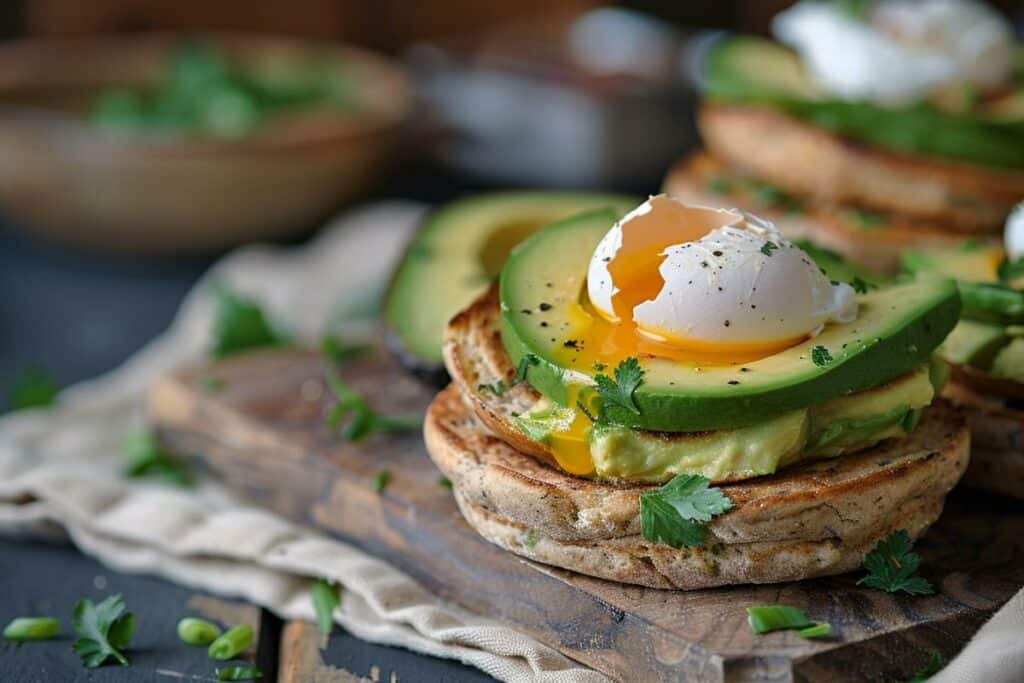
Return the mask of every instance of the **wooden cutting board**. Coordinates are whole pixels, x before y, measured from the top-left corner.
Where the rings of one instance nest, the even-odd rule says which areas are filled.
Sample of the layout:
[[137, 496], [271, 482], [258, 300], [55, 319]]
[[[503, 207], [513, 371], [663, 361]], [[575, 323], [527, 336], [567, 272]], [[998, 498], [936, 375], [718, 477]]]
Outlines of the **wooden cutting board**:
[[[439, 473], [428, 458], [419, 435], [377, 436], [357, 444], [347, 443], [324, 426], [324, 412], [331, 401], [322, 379], [323, 363], [317, 354], [297, 349], [256, 352], [181, 372], [154, 385], [148, 397], [148, 416], [161, 439], [175, 451], [196, 454], [229, 485], [252, 501], [386, 558], [437, 593], [477, 613], [509, 623], [575, 659], [623, 681], [782, 681], [903, 680], [921, 668], [935, 650], [949, 659], [993, 612], [1024, 586], [1024, 507], [1009, 500], [958, 489], [947, 502], [946, 513], [919, 544], [925, 576], [935, 583], [939, 593], [926, 597], [892, 595], [855, 586], [856, 574], [794, 583], [679, 592], [616, 584], [523, 560], [481, 539], [462, 519], [449, 491], [439, 484]], [[344, 376], [382, 412], [397, 414], [423, 410], [433, 395], [382, 354], [345, 365]], [[785, 632], [754, 636], [745, 621], [747, 605], [790, 603], [832, 623], [834, 637], [813, 642]], [[376, 494], [371, 482], [382, 467], [394, 475], [385, 491]], [[209, 379], [218, 380], [221, 389], [211, 394]]]

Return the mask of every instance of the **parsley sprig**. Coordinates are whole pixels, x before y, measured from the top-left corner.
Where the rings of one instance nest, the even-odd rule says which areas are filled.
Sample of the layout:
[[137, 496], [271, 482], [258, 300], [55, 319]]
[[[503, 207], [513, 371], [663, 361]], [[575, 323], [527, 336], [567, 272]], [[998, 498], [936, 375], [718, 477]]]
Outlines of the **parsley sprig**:
[[640, 496], [641, 531], [644, 538], [653, 542], [661, 542], [676, 548], [687, 546], [702, 546], [706, 540], [706, 525], [714, 516], [724, 513], [733, 507], [733, 503], [719, 487], [709, 487], [710, 479], [699, 475], [678, 475], [662, 487], [644, 492]]
[[133, 613], [125, 611], [126, 607], [120, 595], [112, 595], [97, 604], [88, 599], [82, 599], [76, 605], [73, 612], [72, 626], [79, 637], [71, 647], [87, 668], [95, 668], [104, 663], [108, 658], [112, 658], [124, 666], [128, 666], [129, 662], [123, 652], [135, 630], [135, 619]]
[[913, 576], [920, 564], [920, 556], [912, 551], [913, 544], [906, 530], [898, 530], [879, 542], [864, 560], [863, 567], [869, 574], [858, 580], [857, 584], [892, 593], [900, 591], [915, 595], [929, 595], [935, 592], [931, 583], [922, 577]]
[[214, 288], [215, 308], [213, 329], [214, 341], [211, 353], [215, 358], [221, 358], [252, 349], [263, 347], [287, 346], [290, 342], [288, 336], [271, 325], [259, 304], [254, 300], [246, 298], [223, 286]]
[[834, 359], [826, 347], [821, 345], [817, 345], [812, 348], [811, 356], [812, 362], [817, 366], [822, 367], [831, 363]]
[[629, 357], [620, 362], [614, 370], [614, 380], [605, 375], [600, 373], [595, 376], [598, 395], [603, 399], [602, 410], [610, 405], [616, 406], [626, 410], [635, 415], [640, 415], [640, 411], [634, 400], [634, 392], [643, 383], [644, 371], [635, 357]]
[[148, 478], [183, 487], [192, 486], [193, 480], [188, 469], [161, 446], [151, 431], [138, 431], [129, 434], [125, 437], [122, 445], [125, 458], [124, 475], [130, 478]]
[[49, 373], [41, 366], [35, 365], [24, 369], [18, 375], [8, 391], [8, 410], [15, 411], [30, 408], [53, 406], [60, 389]]
[[376, 413], [364, 398], [341, 377], [340, 366], [351, 356], [339, 353], [337, 343], [325, 341], [320, 345], [326, 360], [325, 380], [337, 400], [328, 411], [326, 421], [331, 430], [340, 430], [345, 418], [349, 420], [342, 433], [348, 441], [360, 441], [375, 433], [392, 433], [416, 430], [422, 426], [422, 416], [417, 415], [397, 416], [387, 416]]

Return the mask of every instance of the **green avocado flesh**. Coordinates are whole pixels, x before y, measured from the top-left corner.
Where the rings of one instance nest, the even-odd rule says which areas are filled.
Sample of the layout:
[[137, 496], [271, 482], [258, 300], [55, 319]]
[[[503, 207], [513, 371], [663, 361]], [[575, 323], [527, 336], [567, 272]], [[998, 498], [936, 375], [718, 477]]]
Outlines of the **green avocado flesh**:
[[915, 275], [934, 275], [957, 280], [961, 293], [964, 317], [976, 320], [1003, 323], [1015, 323], [1024, 322], [1024, 291], [1007, 283], [999, 283], [997, 273], [997, 266], [1003, 257], [1001, 249], [995, 246], [970, 242], [965, 245], [953, 248], [908, 250], [901, 255], [903, 270]]
[[[903, 376], [871, 390], [833, 399], [810, 407], [790, 411], [746, 427], [687, 434], [640, 431], [617, 425], [593, 425], [587, 437], [595, 473], [598, 478], [661, 483], [679, 474], [697, 474], [715, 481], [737, 480], [774, 473], [779, 468], [815, 458], [832, 457], [870, 447], [884, 439], [905, 436], [911, 432], [922, 409], [930, 403], [935, 392], [927, 366], [922, 366]], [[544, 443], [551, 433], [565, 428], [572, 422], [574, 409], [556, 407], [545, 397], [527, 414], [516, 421], [531, 439]]]
[[1024, 116], [1015, 117], [1016, 106], [1001, 103], [970, 113], [955, 114], [942, 111], [927, 102], [901, 107], [886, 107], [867, 102], [830, 99], [808, 77], [797, 55], [787, 48], [768, 40], [744, 36], [724, 38], [710, 49], [705, 61], [703, 91], [708, 98], [715, 101], [773, 107], [834, 133], [888, 150], [933, 156], [990, 166], [1015, 169], [1024, 168]]
[[[880, 385], [923, 364], [954, 326], [961, 310], [955, 282], [931, 278], [869, 291], [858, 296], [859, 314], [853, 323], [828, 325], [819, 335], [776, 354], [741, 365], [690, 365], [659, 358], [642, 358], [643, 382], [632, 395], [640, 414], [606, 403], [604, 416], [614, 424], [654, 431], [689, 432], [745, 426], [794, 410]], [[500, 290], [503, 342], [515, 365], [527, 354], [536, 355], [536, 361], [528, 365], [527, 378], [531, 385], [558, 404], [566, 407], [579, 388], [594, 386], [594, 367], [573, 367], [567, 340], [587, 338], [588, 317], [578, 316], [590, 258], [598, 242], [617, 219], [611, 212], [592, 212], [548, 226], [515, 248], [501, 273]]]
[[494, 280], [512, 247], [544, 225], [582, 211], [609, 208], [621, 215], [637, 204], [637, 199], [617, 195], [544, 191], [524, 191], [480, 195], [444, 205], [429, 215], [411, 243], [393, 278], [384, 306], [385, 318], [406, 351], [425, 363], [440, 365], [442, 359], [441, 342], [444, 326], [459, 311], [464, 308]]
[[952, 364], [969, 366], [998, 378], [1024, 383], [1024, 339], [1020, 338], [1020, 323], [1024, 321], [1024, 292], [1019, 281], [999, 282], [998, 265], [1003, 259], [1003, 251], [995, 246], [968, 243], [958, 248], [907, 251], [902, 256], [903, 270], [921, 277], [937, 276], [957, 279], [963, 304], [963, 318], [939, 348], [939, 355]]

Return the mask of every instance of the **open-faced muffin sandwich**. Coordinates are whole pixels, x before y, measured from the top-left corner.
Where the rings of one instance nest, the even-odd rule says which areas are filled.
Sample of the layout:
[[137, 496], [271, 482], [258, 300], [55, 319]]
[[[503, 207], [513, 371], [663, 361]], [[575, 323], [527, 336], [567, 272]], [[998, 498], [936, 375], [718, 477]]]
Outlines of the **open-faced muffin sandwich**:
[[973, 453], [966, 481], [982, 488], [1024, 499], [1024, 203], [1011, 214], [1006, 226], [1005, 247], [966, 242], [957, 248], [909, 251], [904, 254], [904, 269], [920, 277], [955, 278], [959, 283], [963, 305], [962, 319], [939, 349], [939, 354], [952, 365], [953, 371], [945, 392], [948, 398], [964, 407], [972, 431]]
[[[1010, 209], [1024, 194], [1024, 78], [1013, 65], [1019, 51], [1010, 22], [985, 4], [968, 0], [881, 0], [854, 3], [802, 0], [776, 17], [772, 27], [779, 42], [748, 36], [726, 36], [713, 43], [704, 54], [700, 70], [703, 99], [697, 117], [703, 140], [714, 161], [716, 178], [737, 178], [737, 188], [753, 181], [776, 197], [790, 197], [789, 209], [798, 206], [803, 222], [776, 217], [785, 233], [790, 226], [812, 231], [822, 243], [876, 267], [895, 267], [900, 248], [933, 244], [947, 234], [956, 236], [996, 234]], [[666, 179], [665, 191], [677, 196], [692, 196], [693, 190], [711, 187], [701, 181], [709, 164], [693, 159], [682, 162]], [[742, 200], [731, 205], [757, 208]]]
[[688, 589], [720, 585], [792, 580], [853, 570], [880, 539], [901, 528], [916, 538], [938, 517], [947, 493], [967, 467], [969, 436], [960, 415], [935, 395], [945, 374], [932, 353], [958, 321], [960, 306], [956, 283], [933, 277], [877, 289], [832, 280], [806, 252], [780, 235], [773, 225], [747, 213], [688, 206], [664, 195], [649, 199], [620, 220], [610, 211], [587, 212], [545, 227], [517, 247], [501, 271], [500, 283], [455, 317], [446, 330], [443, 355], [453, 383], [438, 395], [429, 410], [424, 430], [429, 453], [452, 485], [463, 516], [485, 538], [519, 555], [595, 576], [655, 587]]

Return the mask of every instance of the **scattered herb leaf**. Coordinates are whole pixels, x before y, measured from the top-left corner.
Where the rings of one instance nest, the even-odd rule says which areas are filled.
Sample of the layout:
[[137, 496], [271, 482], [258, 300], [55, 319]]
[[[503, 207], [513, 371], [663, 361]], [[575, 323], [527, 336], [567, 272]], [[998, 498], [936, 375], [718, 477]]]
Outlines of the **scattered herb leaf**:
[[773, 251], [778, 249], [778, 245], [771, 241], [766, 241], [764, 245], [760, 248], [761, 253], [767, 256], [771, 256]]
[[122, 445], [125, 459], [124, 475], [131, 478], [150, 478], [160, 480], [170, 484], [185, 487], [193, 485], [192, 478], [187, 468], [161, 447], [154, 435], [150, 432], [146, 430], [130, 433], [125, 437]]
[[133, 634], [135, 627], [134, 614], [125, 611], [125, 605], [120, 595], [112, 595], [95, 605], [90, 599], [80, 599], [74, 608], [72, 622], [73, 629], [79, 636], [72, 648], [74, 653], [80, 657], [84, 666], [88, 668], [95, 668], [104, 663], [110, 657], [127, 667], [129, 663], [123, 652]]
[[614, 380], [603, 374], [596, 375], [597, 391], [607, 404], [613, 404], [629, 411], [636, 415], [641, 414], [634, 400], [634, 393], [643, 381], [644, 372], [635, 356], [622, 360], [614, 371]]
[[247, 624], [239, 624], [228, 630], [211, 643], [208, 649], [208, 658], [221, 661], [231, 659], [247, 649], [253, 643], [254, 635], [252, 627]]
[[329, 356], [324, 378], [336, 398], [336, 402], [328, 411], [326, 418], [327, 425], [334, 430], [340, 429], [342, 422], [347, 416], [351, 418], [343, 431], [343, 437], [350, 441], [359, 441], [375, 433], [392, 433], [416, 430], [422, 426], [422, 416], [386, 416], [375, 413], [363, 397], [342, 379], [338, 365]]
[[640, 496], [641, 530], [644, 538], [653, 542], [662, 542], [675, 548], [703, 545], [706, 539], [705, 524], [714, 517], [731, 509], [734, 505], [719, 487], [709, 487], [710, 480], [700, 475], [678, 475], [662, 487], [644, 492]]
[[526, 380], [528, 370], [529, 366], [537, 364], [539, 360], [537, 356], [531, 353], [526, 353], [521, 359], [519, 363], [515, 374], [511, 382], [510, 386], [514, 386]]
[[331, 335], [324, 335], [321, 340], [320, 349], [322, 354], [327, 357], [329, 361], [337, 365], [340, 365], [360, 357], [366, 354], [371, 350], [369, 346], [360, 344], [344, 344], [338, 337]]
[[832, 362], [833, 358], [827, 348], [821, 345], [818, 345], [812, 348], [812, 360], [815, 365], [822, 367]]
[[938, 651], [932, 651], [928, 662], [909, 679], [904, 683], [923, 683], [943, 669], [946, 663], [945, 660]]
[[392, 476], [391, 471], [385, 468], [380, 470], [375, 474], [372, 485], [375, 492], [380, 493], [386, 488], [390, 481]]
[[922, 577], [911, 576], [919, 569], [920, 556], [912, 551], [913, 544], [905, 530], [898, 530], [879, 542], [864, 560], [863, 567], [869, 574], [858, 580], [857, 584], [893, 593], [901, 590], [912, 595], [927, 595], [935, 592], [931, 583]]
[[245, 681], [258, 679], [263, 675], [260, 669], [254, 666], [230, 666], [216, 669], [217, 681]]
[[311, 596], [316, 618], [318, 631], [323, 635], [329, 635], [333, 629], [334, 621], [333, 614], [341, 602], [340, 587], [333, 585], [322, 579], [316, 579], [311, 586]]
[[801, 637], [808, 638], [815, 638], [829, 635], [831, 631], [830, 623], [824, 622], [813, 623], [799, 608], [786, 605], [766, 605], [747, 608], [748, 622], [753, 632], [758, 635], [779, 630], [796, 630]]
[[31, 366], [21, 371], [10, 388], [8, 394], [8, 409], [14, 411], [31, 408], [46, 407], [53, 405], [60, 390], [48, 372], [41, 366]]
[[484, 383], [478, 384], [477, 390], [481, 393], [485, 392], [489, 392], [496, 396], [502, 396], [506, 388], [504, 381], [500, 380], [494, 383], [486, 384]]
[[453, 485], [450, 479], [442, 475], [438, 480], [438, 485], [443, 488], [448, 490], [452, 490]]
[[225, 386], [224, 380], [212, 377], [201, 377], [196, 381], [197, 386], [205, 393], [213, 395], [221, 392]]
[[286, 335], [274, 329], [268, 321], [262, 309], [255, 301], [245, 298], [223, 286], [219, 286], [214, 289], [215, 303], [215, 314], [213, 327], [214, 341], [211, 353], [216, 358], [222, 358], [239, 352], [262, 347], [284, 346], [290, 343]]
[[876, 289], [878, 285], [867, 282], [858, 276], [854, 276], [850, 283], [856, 293], [863, 294], [872, 289]]

